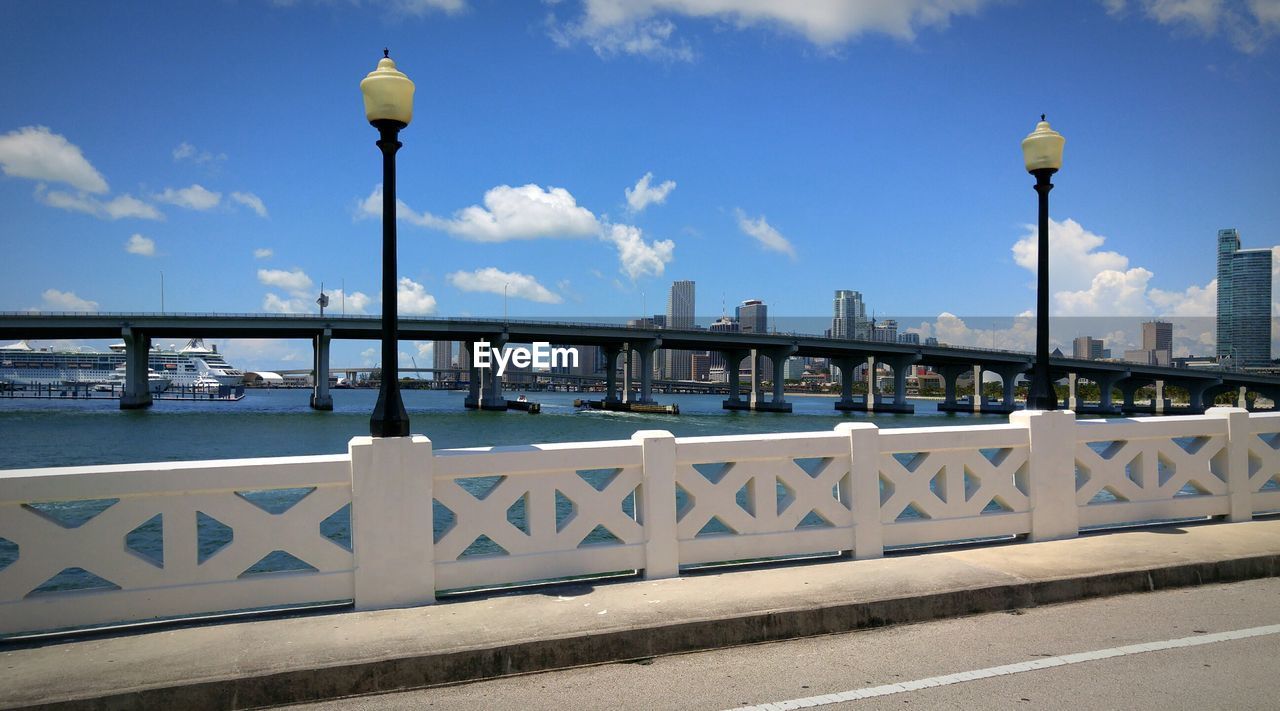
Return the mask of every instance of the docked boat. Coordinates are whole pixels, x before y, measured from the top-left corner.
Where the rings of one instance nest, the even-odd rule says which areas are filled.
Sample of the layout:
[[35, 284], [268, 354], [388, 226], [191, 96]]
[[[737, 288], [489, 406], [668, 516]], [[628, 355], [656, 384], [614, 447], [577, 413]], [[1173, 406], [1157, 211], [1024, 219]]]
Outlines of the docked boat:
[[[17, 385], [110, 384], [115, 379], [115, 370], [125, 364], [125, 343], [112, 344], [106, 352], [84, 347], [77, 349], [58, 350], [33, 348], [25, 340], [0, 347], [0, 380], [10, 381]], [[237, 385], [243, 381], [244, 372], [228, 363], [216, 347], [206, 347], [201, 339], [190, 339], [183, 348], [152, 346], [148, 366], [172, 385], [191, 387], [202, 377], [211, 378], [221, 385]]]
[[[113, 392], [117, 390], [123, 391], [126, 374], [126, 365], [120, 365], [109, 381], [98, 383], [93, 386], [94, 391]], [[171, 384], [170, 379], [148, 368], [148, 388], [150, 393], [155, 394], [163, 392], [169, 388]]]

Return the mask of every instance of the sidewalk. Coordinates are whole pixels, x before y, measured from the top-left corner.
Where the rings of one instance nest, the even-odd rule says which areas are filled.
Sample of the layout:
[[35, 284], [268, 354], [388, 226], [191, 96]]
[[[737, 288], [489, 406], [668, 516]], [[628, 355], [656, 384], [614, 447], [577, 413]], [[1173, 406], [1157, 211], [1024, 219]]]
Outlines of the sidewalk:
[[830, 562], [690, 576], [676, 579], [583, 585], [463, 600], [414, 609], [323, 614], [161, 630], [26, 647], [0, 645], [0, 708], [45, 704], [62, 708], [220, 708], [261, 706], [447, 683], [503, 675], [789, 638], [1147, 590], [1280, 575], [1280, 519], [1234, 524], [1214, 524], [1088, 536], [1073, 540], [893, 556], [878, 560]]

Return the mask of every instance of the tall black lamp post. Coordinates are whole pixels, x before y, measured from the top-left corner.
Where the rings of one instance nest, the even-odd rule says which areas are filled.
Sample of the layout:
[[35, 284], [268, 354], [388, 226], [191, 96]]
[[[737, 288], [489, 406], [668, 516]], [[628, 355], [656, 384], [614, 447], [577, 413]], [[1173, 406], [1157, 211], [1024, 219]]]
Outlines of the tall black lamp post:
[[384, 48], [384, 56], [360, 84], [367, 118], [379, 132], [380, 137], [376, 144], [383, 153], [383, 233], [381, 375], [380, 391], [370, 422], [370, 430], [373, 437], [396, 437], [409, 435], [409, 420], [400, 395], [398, 378], [398, 320], [397, 287], [395, 154], [402, 144], [398, 140], [398, 132], [411, 122], [414, 85], [408, 77], [398, 70]]
[[1049, 179], [1061, 168], [1065, 137], [1051, 129], [1043, 114], [1035, 129], [1021, 142], [1026, 169], [1036, 178], [1035, 188], [1039, 199], [1038, 242], [1037, 328], [1036, 359], [1028, 400], [1028, 410], [1056, 410], [1058, 405], [1049, 370], [1049, 253], [1048, 230], [1048, 197], [1053, 185]]

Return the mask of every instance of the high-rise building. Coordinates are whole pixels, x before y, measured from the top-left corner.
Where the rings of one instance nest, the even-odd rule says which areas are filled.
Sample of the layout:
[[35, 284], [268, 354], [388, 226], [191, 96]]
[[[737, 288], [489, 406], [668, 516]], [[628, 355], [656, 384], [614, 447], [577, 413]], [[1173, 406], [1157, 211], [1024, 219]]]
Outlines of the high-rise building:
[[919, 345], [921, 343], [919, 334], [914, 332], [908, 332], [906, 333], [899, 333], [897, 337], [897, 342], [902, 344]]
[[696, 381], [703, 382], [709, 380], [710, 370], [710, 355], [706, 352], [692, 352], [690, 355], [690, 363], [691, 379]]
[[[738, 332], [738, 324], [733, 318], [723, 314], [720, 318], [709, 326], [708, 330], [712, 332]], [[715, 350], [709, 352], [710, 359], [709, 364], [710, 369], [718, 367], [722, 369], [727, 365], [723, 354]]]
[[1073, 339], [1073, 357], [1077, 359], [1096, 360], [1103, 358], [1104, 348], [1104, 341], [1100, 339], [1096, 339], [1090, 336], [1080, 336]]
[[737, 321], [739, 330], [743, 333], [768, 333], [768, 324], [767, 305], [760, 300], [753, 299], [744, 301], [736, 310]]
[[898, 324], [896, 320], [892, 319], [885, 319], [878, 322], [873, 320], [872, 327], [871, 340], [878, 342], [896, 343]]
[[439, 372], [454, 369], [453, 354], [453, 341], [434, 341], [433, 346], [433, 368], [436, 372], [432, 375], [435, 380], [443, 382], [452, 382], [458, 379], [456, 373], [448, 372]]
[[1252, 367], [1268, 365], [1271, 360], [1271, 282], [1272, 254], [1270, 249], [1241, 249], [1239, 234], [1234, 228], [1218, 231], [1217, 272], [1218, 302], [1217, 307], [1217, 355], [1220, 360], [1228, 359], [1236, 367]]
[[833, 302], [833, 317], [830, 337], [841, 339], [867, 339], [868, 327], [865, 306], [861, 293], [857, 291], [847, 290], [836, 290]]
[[[674, 281], [669, 291], [664, 327], [674, 329], [694, 329], [695, 305], [695, 281]], [[691, 361], [692, 351], [682, 350], [664, 350], [663, 355], [662, 376], [668, 379], [679, 380], [692, 380]]]

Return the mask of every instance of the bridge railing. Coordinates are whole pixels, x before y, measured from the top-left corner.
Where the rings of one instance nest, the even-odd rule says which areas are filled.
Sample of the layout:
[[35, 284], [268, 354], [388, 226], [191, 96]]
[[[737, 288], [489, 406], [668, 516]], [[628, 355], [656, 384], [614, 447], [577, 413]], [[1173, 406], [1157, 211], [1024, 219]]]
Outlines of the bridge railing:
[[452, 591], [618, 573], [670, 578], [690, 566], [836, 553], [871, 559], [895, 548], [1018, 537], [1038, 540], [1070, 537], [1085, 529], [1213, 517], [1237, 522], [1280, 509], [1280, 416], [1220, 407], [1203, 416], [1076, 421], [1071, 413], [1018, 413], [1009, 424], [881, 430], [871, 423], [847, 423], [825, 432], [678, 438], [664, 431], [639, 431], [630, 440], [434, 451], [426, 438], [354, 439], [344, 455], [0, 471], [0, 635], [289, 606], [352, 602], [360, 609], [426, 604]]

